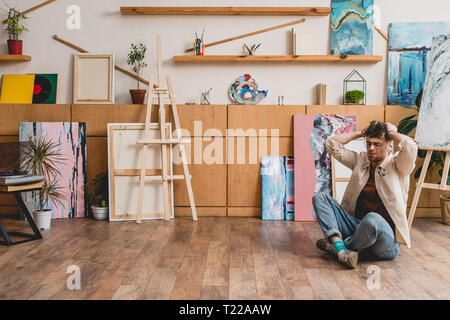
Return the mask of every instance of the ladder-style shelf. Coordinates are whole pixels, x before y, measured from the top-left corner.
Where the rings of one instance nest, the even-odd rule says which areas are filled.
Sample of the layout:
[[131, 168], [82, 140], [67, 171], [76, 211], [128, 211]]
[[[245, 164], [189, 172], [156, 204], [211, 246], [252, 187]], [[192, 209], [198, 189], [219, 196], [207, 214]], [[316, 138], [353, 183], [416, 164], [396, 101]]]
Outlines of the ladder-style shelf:
[[4, 54], [0, 54], [0, 62], [7, 61], [31, 61], [31, 56], [25, 55], [16, 55]]
[[123, 15], [231, 15], [254, 16], [328, 16], [331, 11], [331, 7], [121, 7], [120, 10]]
[[197, 63], [206, 62], [292, 62], [315, 63], [331, 62], [338, 63], [340, 62], [345, 63], [376, 63], [382, 61], [383, 56], [374, 56], [352, 55], [300, 55], [296, 56], [292, 55], [255, 55], [251, 56], [215, 55], [206, 55], [202, 56], [188, 55], [182, 56], [173, 56], [173, 62], [193, 62]]

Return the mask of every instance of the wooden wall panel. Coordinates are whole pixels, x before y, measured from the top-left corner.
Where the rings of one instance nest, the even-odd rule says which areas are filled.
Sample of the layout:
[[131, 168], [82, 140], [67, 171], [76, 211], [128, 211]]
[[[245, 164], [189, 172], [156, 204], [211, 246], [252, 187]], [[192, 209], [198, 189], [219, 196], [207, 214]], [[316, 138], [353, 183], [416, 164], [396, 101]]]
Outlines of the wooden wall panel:
[[0, 122], [0, 135], [19, 135], [19, 122], [58, 122], [71, 121], [70, 104], [1, 104], [0, 107], [1, 111]]
[[[196, 208], [197, 212], [197, 216], [202, 217], [223, 217], [227, 215], [227, 208], [225, 207], [198, 207]], [[174, 209], [174, 213], [176, 217], [192, 217], [192, 215], [190, 207], [175, 207]]]
[[[72, 121], [79, 122], [86, 122], [88, 136], [107, 136], [107, 123], [141, 123], [145, 122], [146, 105], [86, 105], [75, 104], [71, 105], [72, 111]], [[157, 107], [153, 106], [151, 119], [152, 123], [157, 121]], [[167, 122], [171, 121], [171, 116], [169, 119], [167, 113]]]
[[242, 129], [245, 131], [248, 129], [255, 129], [258, 135], [259, 129], [267, 129], [267, 134], [270, 135], [270, 129], [278, 129], [280, 137], [293, 137], [293, 115], [298, 114], [306, 114], [306, 106], [246, 106], [228, 105], [228, 121], [229, 129]]
[[358, 124], [356, 129], [360, 130], [369, 126], [371, 120], [384, 121], [385, 117], [385, 106], [367, 106], [341, 105], [339, 106], [307, 106], [306, 114], [310, 115], [317, 114], [327, 114], [352, 115], [356, 115]]
[[[192, 177], [192, 185], [196, 206], [215, 207], [225, 207], [227, 203], [226, 201], [227, 193], [227, 170], [225, 162], [226, 151], [225, 138], [221, 137], [213, 138], [209, 141], [204, 141], [200, 138], [192, 138], [190, 153], [192, 156], [187, 155], [190, 160], [189, 171]], [[222, 147], [222, 157], [217, 157], [218, 163], [208, 164], [203, 157], [198, 157], [196, 162], [201, 162], [197, 164], [194, 163], [194, 146], [202, 146], [202, 154], [210, 154], [208, 147]], [[189, 201], [187, 193], [185, 181], [183, 180], [174, 181], [174, 200], [175, 206], [189, 206]], [[174, 175], [180, 175], [184, 173], [182, 164], [177, 165], [174, 164]], [[175, 155], [176, 149], [173, 150]], [[212, 155], [217, 156], [214, 152]]]
[[[261, 207], [262, 195], [262, 190], [260, 170], [260, 157], [258, 157], [257, 164], [249, 164], [249, 138], [239, 137], [228, 137], [228, 140], [235, 139], [233, 144], [228, 141], [228, 149], [234, 144], [234, 164], [228, 164], [228, 206], [233, 207]], [[272, 155], [270, 145], [270, 140], [269, 138], [268, 154], [275, 156], [293, 156], [293, 138], [279, 138], [279, 152]], [[245, 138], [245, 164], [237, 164], [237, 154], [238, 140], [242, 141]]]
[[[227, 122], [227, 105], [178, 105], [177, 107], [179, 115], [181, 128], [189, 131], [191, 136], [216, 136], [214, 135], [226, 136]], [[200, 133], [194, 132], [194, 121], [201, 121], [202, 127]], [[209, 129], [216, 129], [222, 133], [220, 134], [216, 134], [211, 131], [204, 133]]]
[[252, 217], [261, 218], [262, 216], [262, 211], [261, 207], [228, 207], [227, 211], [227, 215], [233, 217]]
[[417, 114], [414, 110], [405, 108], [400, 106], [387, 105], [385, 111], [385, 121], [393, 124], [397, 126], [402, 119], [412, 115]]
[[108, 170], [107, 142], [107, 137], [87, 137], [87, 172], [88, 182], [92, 180], [96, 175]]
[[[0, 194], [0, 206], [9, 206], [18, 207], [18, 205], [16, 200], [14, 196], [10, 194]], [[18, 136], [0, 136], [0, 143], [16, 142], [20, 141]], [[4, 208], [7, 212], [8, 210]], [[2, 157], [1, 153], [0, 157]]]

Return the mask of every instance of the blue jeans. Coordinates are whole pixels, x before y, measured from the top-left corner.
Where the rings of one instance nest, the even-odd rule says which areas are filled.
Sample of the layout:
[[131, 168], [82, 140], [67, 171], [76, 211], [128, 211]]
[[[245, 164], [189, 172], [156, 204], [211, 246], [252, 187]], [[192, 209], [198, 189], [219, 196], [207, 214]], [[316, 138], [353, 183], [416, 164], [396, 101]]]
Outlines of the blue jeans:
[[368, 213], [361, 221], [349, 215], [332, 196], [324, 191], [313, 196], [313, 204], [317, 219], [323, 232], [325, 239], [329, 242], [329, 237], [335, 235], [343, 239], [345, 244], [348, 249], [356, 251], [364, 258], [379, 260], [390, 260], [395, 258], [399, 253], [401, 245], [395, 241], [395, 235], [392, 229], [384, 218], [377, 213], [373, 212]]

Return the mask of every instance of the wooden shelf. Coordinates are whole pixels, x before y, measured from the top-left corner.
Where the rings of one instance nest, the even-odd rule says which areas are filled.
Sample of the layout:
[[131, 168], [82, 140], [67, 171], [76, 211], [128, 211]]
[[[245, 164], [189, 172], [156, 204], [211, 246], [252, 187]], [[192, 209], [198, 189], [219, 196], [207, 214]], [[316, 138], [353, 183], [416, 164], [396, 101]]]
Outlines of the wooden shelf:
[[328, 62], [359, 63], [376, 63], [382, 61], [383, 56], [373, 56], [351, 55], [346, 56], [332, 55], [301, 55], [297, 56], [289, 55], [280, 55], [270, 56], [266, 55], [244, 56], [218, 55], [212, 55], [196, 56], [185, 55], [183, 56], [173, 56], [173, 62], [294, 62], [313, 63]]
[[328, 16], [331, 11], [331, 7], [121, 7], [120, 10], [123, 15], [234, 15], [257, 16]]
[[0, 53], [0, 62], [3, 61], [31, 61], [31, 56], [25, 55], [12, 55], [6, 54], [8, 55], [3, 54], [2, 56]]

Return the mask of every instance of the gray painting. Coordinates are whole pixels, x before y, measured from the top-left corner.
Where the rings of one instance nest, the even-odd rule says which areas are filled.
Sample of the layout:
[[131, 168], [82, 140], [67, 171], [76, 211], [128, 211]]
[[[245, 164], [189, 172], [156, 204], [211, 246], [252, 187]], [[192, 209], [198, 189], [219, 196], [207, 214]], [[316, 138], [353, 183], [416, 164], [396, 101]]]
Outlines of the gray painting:
[[419, 116], [417, 130], [415, 138], [419, 142], [420, 146], [426, 147], [443, 148], [450, 148], [450, 35], [442, 35], [433, 38], [433, 42], [428, 63], [428, 69]]

